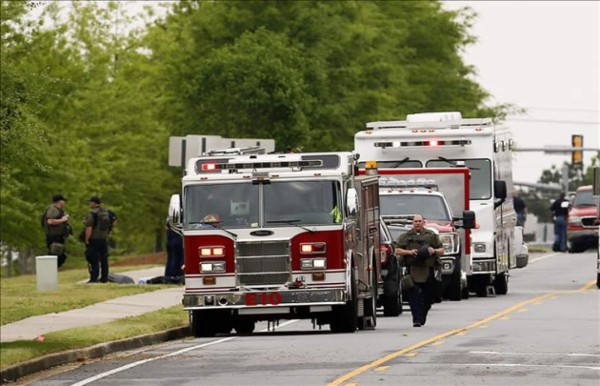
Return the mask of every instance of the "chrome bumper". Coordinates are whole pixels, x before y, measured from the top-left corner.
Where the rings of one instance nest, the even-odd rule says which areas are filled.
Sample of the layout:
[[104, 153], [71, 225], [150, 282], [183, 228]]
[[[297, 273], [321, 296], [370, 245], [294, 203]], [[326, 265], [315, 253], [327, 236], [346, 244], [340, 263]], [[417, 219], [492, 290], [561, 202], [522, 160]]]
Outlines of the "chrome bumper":
[[272, 290], [264, 291], [216, 292], [207, 294], [185, 293], [183, 297], [183, 303], [184, 309], [230, 309], [253, 308], [273, 308], [307, 306], [322, 306], [341, 305], [346, 303], [346, 291], [343, 289], [308, 289], [286, 290], [281, 291]]

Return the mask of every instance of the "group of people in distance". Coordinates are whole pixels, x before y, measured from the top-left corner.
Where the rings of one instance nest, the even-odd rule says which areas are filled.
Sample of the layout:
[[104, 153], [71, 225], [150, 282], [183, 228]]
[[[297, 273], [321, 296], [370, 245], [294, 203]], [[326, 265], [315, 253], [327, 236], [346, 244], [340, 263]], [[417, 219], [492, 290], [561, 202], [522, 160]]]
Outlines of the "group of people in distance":
[[[108, 238], [116, 219], [116, 214], [103, 207], [101, 198], [94, 196], [88, 200], [89, 210], [84, 219], [84, 225], [79, 237], [86, 247], [85, 255], [90, 275], [89, 283], [101, 282], [106, 284], [109, 275], [108, 256]], [[65, 204], [67, 200], [62, 194], [55, 194], [52, 200], [52, 204], [47, 207], [42, 217], [42, 225], [45, 231], [45, 239], [49, 254], [57, 256], [57, 264], [60, 268], [65, 262], [67, 258], [65, 246], [67, 238], [74, 233], [70, 221], [70, 217], [65, 210]]]

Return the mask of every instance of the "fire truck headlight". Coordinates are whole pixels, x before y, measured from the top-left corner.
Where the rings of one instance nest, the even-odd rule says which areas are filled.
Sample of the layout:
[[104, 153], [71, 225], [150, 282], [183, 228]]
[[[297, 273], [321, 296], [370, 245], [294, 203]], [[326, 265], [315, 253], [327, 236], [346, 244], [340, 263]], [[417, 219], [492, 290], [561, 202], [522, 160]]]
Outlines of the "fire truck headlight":
[[312, 259], [301, 259], [301, 269], [309, 270], [312, 269], [325, 269], [326, 267], [326, 259], [324, 258], [314, 258]]
[[486, 252], [486, 244], [484, 243], [475, 243], [473, 244], [474, 252], [478, 253], [482, 253]]
[[326, 243], [324, 242], [314, 242], [312, 243], [304, 243], [300, 244], [300, 253], [303, 254], [318, 254], [316, 253], [322, 254], [326, 252]]
[[220, 273], [225, 272], [225, 262], [202, 262], [200, 265], [200, 269], [201, 273]]
[[203, 258], [210, 257], [223, 257], [225, 252], [225, 248], [222, 246], [204, 246], [199, 248], [199, 256]]

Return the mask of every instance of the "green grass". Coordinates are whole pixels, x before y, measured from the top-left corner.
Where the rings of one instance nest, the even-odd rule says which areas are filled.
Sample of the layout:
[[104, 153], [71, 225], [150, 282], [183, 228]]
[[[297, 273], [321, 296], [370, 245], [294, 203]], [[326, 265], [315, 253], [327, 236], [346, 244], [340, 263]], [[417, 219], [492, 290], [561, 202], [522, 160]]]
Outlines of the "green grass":
[[74, 349], [88, 347], [101, 343], [118, 340], [188, 325], [188, 316], [181, 306], [175, 306], [157, 311], [137, 316], [117, 320], [110, 323], [99, 325], [66, 330], [45, 334], [43, 342], [32, 340], [0, 343], [0, 367], [2, 368], [33, 359], [52, 353]]
[[[60, 312], [83, 307], [96, 303], [119, 297], [154, 291], [171, 287], [167, 285], [157, 285], [115, 284], [111, 283], [99, 284], [78, 284], [79, 281], [85, 280], [89, 277], [87, 269], [77, 269], [58, 272], [58, 291], [37, 291], [36, 275], [26, 275], [8, 278], [3, 276], [0, 281], [0, 326], [32, 316]], [[137, 266], [133, 267], [119, 267], [113, 271], [120, 272], [147, 268], [149, 266]]]
[[551, 248], [549, 247], [539, 246], [529, 245], [528, 248], [529, 253], [546, 253], [551, 252]]

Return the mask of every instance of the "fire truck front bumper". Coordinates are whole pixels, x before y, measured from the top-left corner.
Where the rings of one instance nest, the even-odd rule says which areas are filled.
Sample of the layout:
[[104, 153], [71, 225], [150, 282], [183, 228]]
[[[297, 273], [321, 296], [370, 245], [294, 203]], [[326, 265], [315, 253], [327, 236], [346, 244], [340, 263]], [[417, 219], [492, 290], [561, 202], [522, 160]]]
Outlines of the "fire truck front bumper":
[[199, 309], [226, 309], [268, 308], [272, 309], [273, 307], [284, 308], [303, 306], [329, 306], [345, 304], [347, 296], [345, 288], [337, 288], [335, 289], [310, 289], [251, 291], [220, 292], [210, 293], [185, 293], [183, 299], [183, 305], [186, 310]]

